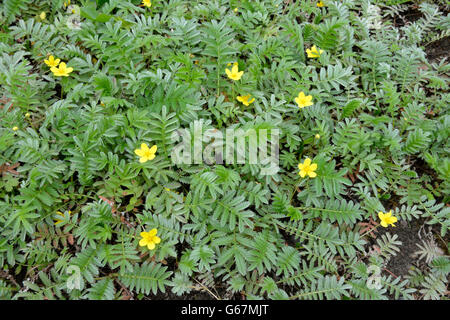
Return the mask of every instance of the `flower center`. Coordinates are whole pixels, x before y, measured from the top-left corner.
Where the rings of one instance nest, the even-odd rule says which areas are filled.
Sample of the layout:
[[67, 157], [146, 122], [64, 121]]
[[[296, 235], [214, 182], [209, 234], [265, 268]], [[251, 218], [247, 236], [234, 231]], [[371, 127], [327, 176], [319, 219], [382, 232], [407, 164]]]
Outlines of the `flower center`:
[[149, 150], [147, 150], [144, 152], [144, 156], [146, 157], [150, 157], [152, 154], [153, 153]]

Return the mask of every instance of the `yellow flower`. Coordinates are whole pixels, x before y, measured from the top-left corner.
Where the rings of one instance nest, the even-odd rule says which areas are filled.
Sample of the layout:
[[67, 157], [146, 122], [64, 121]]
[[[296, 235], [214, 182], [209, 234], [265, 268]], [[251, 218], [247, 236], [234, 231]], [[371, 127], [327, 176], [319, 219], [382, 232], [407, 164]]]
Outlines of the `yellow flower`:
[[73, 70], [73, 68], [71, 67], [66, 67], [66, 63], [62, 62], [60, 62], [58, 69], [57, 67], [53, 67], [50, 69], [56, 77], [57, 76], [63, 76], [67, 77]]
[[168, 192], [173, 192], [177, 194], [179, 194], [179, 192], [178, 191], [174, 191], [169, 188], [165, 187], [163, 188]]
[[306, 176], [307, 175], [312, 178], [316, 177], [318, 175], [314, 172], [318, 167], [316, 163], [311, 163], [311, 159], [310, 158], [306, 158], [302, 165], [302, 163], [297, 164], [300, 171], [299, 170], [299, 174], [302, 178]]
[[26, 118], [29, 118], [31, 116], [30, 113], [27, 112], [25, 115]]
[[320, 135], [318, 134], [316, 134], [315, 137], [316, 139], [320, 139]]
[[299, 95], [295, 98], [295, 102], [298, 104], [299, 108], [302, 108], [313, 105], [312, 100], [312, 96], [310, 95], [306, 96], [303, 91], [298, 94]]
[[41, 12], [39, 16], [41, 20], [44, 20], [46, 17], [46, 13], [45, 12]]
[[238, 70], [238, 64], [236, 63], [235, 62], [231, 70], [231, 72], [229, 69], [225, 69], [225, 71], [228, 77], [233, 80], [240, 80], [244, 72]]
[[306, 51], [308, 58], [316, 58], [320, 57], [320, 54], [323, 53], [323, 50], [317, 49], [315, 45], [313, 45], [310, 49], [306, 49]]
[[[64, 221], [56, 218], [54, 218], [55, 222], [54, 225], [57, 225], [61, 223], [62, 222]], [[64, 214], [59, 211], [58, 210], [56, 214], [59, 215], [64, 218]], [[69, 216], [71, 213], [70, 209], [68, 212]]]
[[12, 129], [13, 131], [17, 131], [19, 128], [16, 126], [15, 125]]
[[60, 59], [54, 59], [53, 55], [50, 55], [48, 59], [49, 60], [44, 60], [44, 62], [47, 66], [52, 67], [56, 67], [60, 63]]
[[394, 227], [395, 227], [394, 222], [395, 224], [398, 220], [396, 217], [392, 216], [392, 210], [390, 210], [390, 211], [386, 213], [380, 212], [379, 211], [378, 216], [381, 221], [381, 226], [386, 227], [390, 224]]
[[234, 8], [234, 12], [237, 13], [238, 12], [238, 8], [236, 8], [238, 7]]
[[249, 93], [248, 95], [242, 96], [237, 96], [237, 100], [242, 103], [246, 106], [248, 106], [255, 101], [255, 98], [250, 99], [251, 95]]
[[78, 15], [78, 17], [81, 13], [81, 10], [79, 6], [75, 5], [71, 6], [67, 9], [70, 9], [72, 14]]
[[136, 149], [135, 152], [140, 158], [139, 162], [142, 163], [144, 163], [149, 160], [153, 160], [155, 158], [155, 154], [157, 150], [157, 146], [155, 145], [154, 145], [150, 148], [148, 148], [147, 144], [143, 143], [141, 145], [141, 149]]
[[161, 240], [158, 236], [156, 236], [157, 233], [157, 229], [153, 228], [155, 229], [152, 229], [148, 232], [141, 232], [140, 235], [143, 238], [139, 241], [139, 245], [142, 246], [146, 246], [149, 248], [148, 249], [152, 250], [156, 247], [154, 246], [162, 241]]
[[323, 7], [326, 5], [321, 1], [320, 0], [317, 4], [317, 7]]
[[70, 0], [67, 1], [69, 2], [64, 2], [64, 7], [68, 7], [66, 6], [70, 5]]
[[149, 8], [151, 7], [151, 1], [149, 0], [143, 0], [142, 3], [143, 5]]

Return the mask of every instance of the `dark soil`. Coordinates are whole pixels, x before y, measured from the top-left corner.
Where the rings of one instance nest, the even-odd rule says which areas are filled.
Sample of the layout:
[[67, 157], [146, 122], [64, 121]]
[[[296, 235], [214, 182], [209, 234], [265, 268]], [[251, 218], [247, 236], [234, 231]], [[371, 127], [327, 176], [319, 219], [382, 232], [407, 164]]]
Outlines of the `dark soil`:
[[[433, 226], [426, 224], [424, 219], [418, 219], [420, 220], [407, 221], [401, 220], [396, 223], [396, 227], [393, 227], [378, 229], [377, 238], [380, 238], [383, 234], [388, 233], [398, 236], [396, 240], [402, 243], [399, 247], [400, 251], [390, 258], [383, 271], [384, 275], [390, 275], [403, 278], [408, 275], [410, 269], [413, 267], [421, 269], [427, 268], [427, 265], [423, 259], [420, 261], [415, 253], [420, 250], [417, 244], [423, 245], [422, 239], [427, 240], [427, 235], [432, 237], [435, 241], [437, 245], [442, 251], [443, 254], [448, 254], [446, 243], [450, 240], [448, 236], [443, 239], [439, 237], [439, 227], [435, 225]], [[371, 244], [375, 244], [374, 240]]]
[[407, 275], [410, 268], [412, 267], [413, 263], [416, 259], [413, 258], [414, 253], [419, 249], [417, 245], [421, 243], [419, 235], [420, 224], [415, 220], [410, 222], [404, 221], [399, 221], [391, 231], [390, 228], [380, 230], [379, 236], [387, 232], [389, 232], [398, 236], [397, 241], [401, 241], [403, 243], [399, 246], [400, 250], [395, 256], [391, 257], [385, 269], [386, 272], [396, 277], [400, 276], [403, 277]]
[[[445, 37], [445, 38], [426, 44], [425, 50], [427, 58], [430, 62], [437, 62], [446, 57], [448, 58], [450, 55], [450, 37]], [[392, 21], [393, 25], [397, 28], [399, 28], [417, 21], [424, 16], [417, 6], [411, 3], [409, 7], [406, 11], [400, 12], [397, 16], [386, 18]], [[449, 14], [445, 7], [440, 7], [441, 12], [445, 15]]]
[[418, 9], [414, 7], [410, 7], [407, 11], [402, 12], [397, 16], [395, 16], [391, 19], [393, 19], [394, 26], [398, 28], [402, 27], [408, 24], [416, 21], [420, 19], [423, 15]]
[[446, 57], [449, 58], [450, 54], [450, 37], [446, 37], [437, 41], [433, 42], [427, 45], [425, 49], [427, 56], [428, 60], [431, 62], [437, 62]]
[[[216, 300], [216, 297], [222, 300], [241, 300], [244, 298], [238, 293], [234, 294], [226, 290], [225, 285], [218, 280], [213, 284], [208, 286], [209, 292], [198, 285], [199, 289], [195, 289], [188, 293], [183, 294], [179, 296], [175, 294], [168, 288], [165, 293], [159, 292], [155, 295], [148, 295], [143, 299], [150, 300]], [[193, 284], [196, 285], [196, 283]]]
[[[216, 298], [209, 293], [205, 291], [194, 291], [188, 294], [184, 294], [180, 296], [178, 296], [167, 290], [166, 293], [159, 292], [157, 295], [151, 296], [145, 299], [152, 300], [216, 300]], [[234, 300], [241, 300], [242, 298], [237, 294], [231, 295], [224, 290], [219, 289], [217, 293], [213, 291], [212, 292], [221, 299]]]

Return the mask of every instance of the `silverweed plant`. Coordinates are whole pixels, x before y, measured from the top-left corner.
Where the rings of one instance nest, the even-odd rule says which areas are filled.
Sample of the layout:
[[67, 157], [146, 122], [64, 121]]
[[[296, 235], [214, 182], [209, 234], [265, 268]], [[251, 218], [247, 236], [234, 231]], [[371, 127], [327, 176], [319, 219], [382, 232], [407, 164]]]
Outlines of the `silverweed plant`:
[[[206, 298], [236, 299], [448, 299], [450, 192], [448, 54], [433, 54], [449, 37], [448, 1], [303, 0], [299, 1], [265, 0], [143, 0], [3, 0], [0, 6], [0, 299], [135, 299], [186, 296], [202, 291]], [[250, 148], [236, 148], [244, 162], [220, 149], [235, 143], [235, 139], [223, 141], [220, 134], [229, 129], [245, 133], [235, 136]], [[180, 145], [179, 136], [190, 137], [183, 145], [187, 151], [202, 150], [187, 161], [173, 162], [173, 150]], [[215, 150], [214, 162], [201, 156]], [[265, 149], [272, 158], [258, 157]], [[277, 142], [267, 136], [278, 131]], [[401, 258], [407, 268], [396, 268]], [[258, 162], [247, 161], [255, 154]]]

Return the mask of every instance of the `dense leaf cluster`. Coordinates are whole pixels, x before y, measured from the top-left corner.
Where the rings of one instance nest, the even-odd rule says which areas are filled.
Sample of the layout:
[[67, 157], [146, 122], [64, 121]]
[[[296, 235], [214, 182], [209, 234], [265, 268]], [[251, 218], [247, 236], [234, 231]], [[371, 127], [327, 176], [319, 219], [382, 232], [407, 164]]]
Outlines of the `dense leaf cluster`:
[[[140, 1], [71, 1], [81, 8], [81, 29], [70, 29], [66, 22], [69, 14], [63, 0], [31, 1], [4, 0], [0, 9], [0, 299], [99, 299], [140, 298], [164, 292], [180, 295], [199, 290], [220, 288], [222, 297], [231, 297], [237, 292], [249, 299], [389, 299], [441, 299], [445, 294], [450, 261], [431, 244], [418, 249], [427, 262], [425, 268], [412, 270], [408, 276], [396, 278], [382, 271], [378, 286], [367, 286], [373, 277], [372, 265], [382, 270], [401, 248], [393, 226], [374, 241], [362, 227], [372, 219], [378, 224], [377, 213], [391, 210], [401, 223], [419, 222], [432, 226], [437, 238], [446, 239], [450, 222], [448, 196], [450, 189], [448, 63], [428, 60], [424, 46], [444, 36], [450, 21], [431, 0], [420, 5], [421, 19], [398, 28], [392, 24], [391, 15], [401, 14], [406, 1], [324, 0], [326, 7], [318, 8], [315, 1], [268, 1], [181, 0], [153, 1], [151, 8], [139, 7]], [[176, 144], [170, 136], [178, 130], [194, 131], [193, 120], [204, 120], [204, 128], [280, 129], [280, 170], [274, 175], [262, 175], [263, 164], [173, 164], [170, 154]], [[43, 62], [50, 54], [66, 62], [74, 71], [67, 77], [55, 77]], [[140, 233], [156, 227], [162, 241], [151, 251], [139, 245]], [[143, 143], [159, 146], [155, 159], [142, 164], [134, 152]], [[318, 165], [316, 178], [300, 178], [297, 167], [308, 156]], [[244, 74], [236, 83], [226, 77], [224, 69], [235, 61]], [[301, 90], [313, 97], [314, 105], [300, 109], [293, 100]], [[71, 290], [68, 286], [74, 265], [81, 275], [80, 287]], [[324, 51], [319, 58], [309, 59], [304, 51], [314, 45]], [[237, 94], [255, 96], [255, 102], [246, 107], [236, 100]]]

